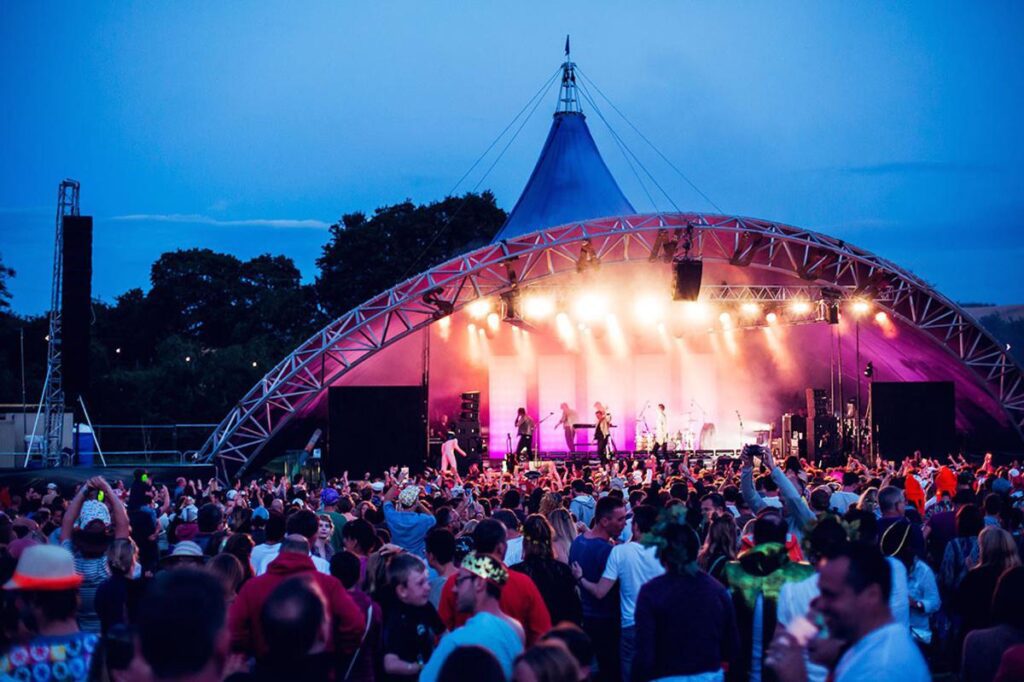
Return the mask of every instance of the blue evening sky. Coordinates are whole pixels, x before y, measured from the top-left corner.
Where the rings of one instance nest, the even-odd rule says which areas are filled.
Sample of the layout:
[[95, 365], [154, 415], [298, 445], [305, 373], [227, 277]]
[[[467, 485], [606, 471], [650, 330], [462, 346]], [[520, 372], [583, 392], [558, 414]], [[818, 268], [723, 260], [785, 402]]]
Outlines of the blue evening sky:
[[[105, 301], [148, 281], [149, 266], [163, 251], [203, 246], [248, 258], [263, 252], [286, 254], [311, 281], [328, 225], [344, 213], [411, 199], [420, 203], [442, 197], [561, 62], [564, 35], [571, 32], [574, 60], [633, 122], [725, 212], [778, 220], [842, 237], [910, 269], [956, 300], [1023, 303], [1024, 188], [1024, 3], [1010, 2], [804, 2], [577, 2], [300, 2], [101, 2], [0, 3], [0, 257], [19, 273], [10, 283], [15, 311], [40, 314], [48, 305], [56, 188], [64, 176], [82, 181], [82, 212], [96, 216], [94, 294]], [[553, 89], [480, 188], [492, 188], [502, 206], [511, 210], [543, 143], [557, 94]], [[607, 119], [683, 209], [714, 210], [653, 153], [601, 100]], [[585, 105], [592, 131], [610, 167], [638, 210], [672, 209], [660, 196], [652, 206], [601, 119]], [[483, 172], [479, 168], [458, 190], [473, 189]]]

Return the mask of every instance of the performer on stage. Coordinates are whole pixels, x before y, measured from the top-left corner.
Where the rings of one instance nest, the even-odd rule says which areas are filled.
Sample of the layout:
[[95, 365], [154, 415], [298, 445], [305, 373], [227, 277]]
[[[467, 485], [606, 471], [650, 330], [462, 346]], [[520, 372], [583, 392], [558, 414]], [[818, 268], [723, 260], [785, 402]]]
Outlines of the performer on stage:
[[595, 436], [595, 441], [597, 444], [597, 450], [600, 461], [605, 464], [608, 460], [608, 446], [611, 435], [611, 414], [603, 408], [600, 403], [595, 403], [598, 408], [595, 412], [596, 421]]
[[533, 452], [532, 447], [532, 440], [535, 423], [533, 419], [527, 414], [525, 408], [521, 407], [518, 410], [515, 425], [517, 429], [518, 439], [515, 452], [517, 457], [521, 456], [525, 454], [526, 459], [532, 459]]
[[442, 474], [450, 469], [453, 472], [457, 473], [458, 469], [456, 457], [456, 452], [466, 458], [467, 453], [461, 449], [456, 438], [456, 434], [452, 431], [448, 431], [446, 435], [446, 439], [441, 446], [441, 466], [440, 470]]
[[574, 424], [578, 422], [578, 414], [564, 402], [560, 404], [561, 413], [561, 417], [555, 426], [556, 431], [560, 425], [564, 430], [564, 434], [568, 452], [575, 453], [575, 429]]
[[652, 454], [656, 455], [660, 454], [667, 455], [668, 427], [668, 421], [665, 404], [658, 403], [655, 424], [654, 445], [652, 450]]

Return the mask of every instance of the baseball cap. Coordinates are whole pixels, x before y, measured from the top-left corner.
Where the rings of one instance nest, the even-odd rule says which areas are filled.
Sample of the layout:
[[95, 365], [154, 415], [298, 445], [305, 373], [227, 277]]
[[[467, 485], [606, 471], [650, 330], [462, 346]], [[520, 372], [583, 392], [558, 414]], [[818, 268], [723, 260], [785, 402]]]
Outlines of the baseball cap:
[[321, 503], [326, 506], [336, 504], [340, 498], [338, 491], [333, 488], [327, 487], [321, 493]]

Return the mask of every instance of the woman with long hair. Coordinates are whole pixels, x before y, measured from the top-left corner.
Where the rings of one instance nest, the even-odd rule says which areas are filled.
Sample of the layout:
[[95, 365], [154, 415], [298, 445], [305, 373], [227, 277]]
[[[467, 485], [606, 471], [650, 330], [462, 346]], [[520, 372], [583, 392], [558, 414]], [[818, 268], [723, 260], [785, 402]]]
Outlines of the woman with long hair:
[[578, 533], [577, 527], [573, 521], [570, 512], [562, 507], [558, 507], [545, 515], [554, 530], [552, 545], [555, 559], [568, 565], [569, 550]]
[[531, 578], [536, 585], [548, 608], [553, 625], [565, 621], [580, 624], [582, 620], [582, 611], [581, 602], [571, 570], [567, 564], [557, 560], [554, 555], [553, 543], [555, 532], [547, 519], [539, 514], [533, 514], [527, 517], [522, 529], [523, 543], [522, 561], [509, 568], [525, 574]]
[[1002, 654], [1011, 647], [1024, 644], [1024, 567], [1016, 566], [1004, 572], [998, 580], [992, 602], [992, 627], [975, 630], [966, 636], [962, 652], [961, 679], [967, 682], [995, 680]]
[[988, 627], [992, 624], [991, 605], [996, 585], [1000, 577], [1006, 570], [1021, 564], [1016, 546], [1011, 535], [999, 527], [989, 526], [983, 529], [978, 537], [979, 551], [979, 562], [977, 566], [969, 570], [957, 590], [955, 604], [962, 619], [961, 633], [965, 634], [976, 629]]
[[538, 508], [536, 512], [548, 518], [550, 513], [557, 509], [562, 508], [562, 498], [558, 492], [543, 492]]
[[256, 546], [253, 538], [248, 534], [243, 533], [241, 534], [234, 534], [228, 537], [224, 545], [223, 552], [234, 555], [239, 561], [243, 570], [242, 585], [254, 575], [251, 558], [253, 550]]
[[969, 570], [979, 564], [979, 551], [978, 536], [984, 525], [983, 513], [976, 504], [966, 504], [957, 511], [955, 519], [956, 536], [947, 543], [939, 571], [939, 584], [947, 592], [947, 599], [954, 593]]
[[737, 529], [734, 517], [730, 514], [723, 514], [714, 518], [709, 527], [708, 533], [698, 555], [697, 560], [699, 567], [720, 582], [724, 582], [724, 570], [726, 563], [736, 558], [737, 552]]

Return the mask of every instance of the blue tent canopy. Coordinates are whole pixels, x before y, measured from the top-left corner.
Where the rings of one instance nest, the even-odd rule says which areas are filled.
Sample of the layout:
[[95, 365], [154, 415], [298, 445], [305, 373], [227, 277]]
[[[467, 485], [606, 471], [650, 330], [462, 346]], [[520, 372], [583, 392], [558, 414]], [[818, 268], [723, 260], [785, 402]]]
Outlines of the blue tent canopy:
[[547, 227], [604, 216], [632, 214], [636, 211], [624, 195], [605, 164], [590, 133], [583, 114], [577, 111], [561, 111], [556, 113], [548, 136], [529, 181], [503, 227], [495, 237], [494, 241], [512, 238]]

